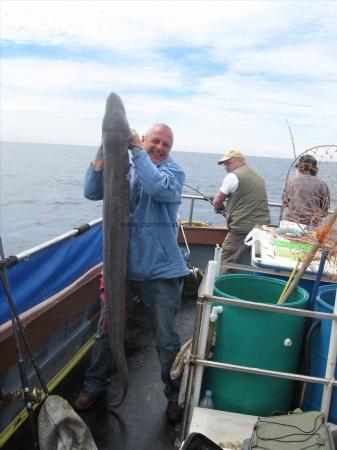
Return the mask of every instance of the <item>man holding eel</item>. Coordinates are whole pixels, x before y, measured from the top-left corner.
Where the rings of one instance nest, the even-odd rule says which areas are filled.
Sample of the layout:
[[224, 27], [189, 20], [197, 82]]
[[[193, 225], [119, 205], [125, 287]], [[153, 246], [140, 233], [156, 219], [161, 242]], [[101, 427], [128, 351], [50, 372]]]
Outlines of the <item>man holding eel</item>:
[[[175, 317], [180, 308], [182, 280], [189, 272], [181, 253], [177, 241], [177, 212], [180, 204], [185, 175], [182, 169], [169, 155], [173, 144], [173, 132], [166, 124], [157, 123], [141, 138], [133, 131], [133, 138], [129, 148], [132, 154], [130, 170], [131, 178], [131, 192], [129, 224], [130, 228], [127, 275], [128, 291], [138, 291], [148, 313], [152, 327], [161, 369], [161, 377], [165, 387], [164, 392], [168, 401], [166, 413], [168, 421], [177, 423], [181, 418], [181, 410], [177, 403], [180, 385], [180, 380], [171, 380], [170, 375], [171, 366], [181, 346], [176, 324]], [[95, 403], [98, 398], [106, 393], [110, 385], [110, 376], [113, 364], [106, 330], [101, 319], [92, 351], [91, 365], [85, 373], [84, 389], [75, 402], [75, 409], [85, 410]], [[103, 195], [103, 154], [99, 149], [96, 159], [92, 161], [86, 173], [84, 191], [85, 197], [91, 200], [101, 200]]]

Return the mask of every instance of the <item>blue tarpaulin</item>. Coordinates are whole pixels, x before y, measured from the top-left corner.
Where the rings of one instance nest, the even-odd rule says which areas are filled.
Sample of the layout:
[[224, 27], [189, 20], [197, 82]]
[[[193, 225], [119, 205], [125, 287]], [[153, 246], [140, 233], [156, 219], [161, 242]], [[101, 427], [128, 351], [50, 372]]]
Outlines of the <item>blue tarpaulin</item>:
[[[40, 303], [68, 286], [85, 273], [91, 268], [102, 262], [102, 224], [98, 223], [82, 233], [65, 239], [30, 255], [7, 269], [10, 286], [15, 305], [19, 314]], [[0, 325], [10, 319], [10, 313], [7, 298], [3, 288], [2, 283], [0, 283]]]

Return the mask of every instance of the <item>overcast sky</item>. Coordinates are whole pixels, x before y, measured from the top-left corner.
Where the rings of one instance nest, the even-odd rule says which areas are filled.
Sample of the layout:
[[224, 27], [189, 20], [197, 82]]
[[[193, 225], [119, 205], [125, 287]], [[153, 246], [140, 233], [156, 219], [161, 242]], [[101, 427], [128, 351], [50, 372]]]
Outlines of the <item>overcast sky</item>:
[[314, 146], [337, 143], [337, 1], [301, 0], [285, 1], [122, 1], [17, 1], [1, 0], [2, 53], [1, 70], [1, 140], [12, 141], [95, 145], [99, 143], [106, 96], [113, 91], [118, 93], [124, 101], [130, 125], [142, 134], [154, 122], [167, 122], [175, 131], [175, 150], [221, 153], [230, 148], [236, 148], [247, 154], [292, 157], [292, 146], [286, 119], [291, 125], [297, 153]]

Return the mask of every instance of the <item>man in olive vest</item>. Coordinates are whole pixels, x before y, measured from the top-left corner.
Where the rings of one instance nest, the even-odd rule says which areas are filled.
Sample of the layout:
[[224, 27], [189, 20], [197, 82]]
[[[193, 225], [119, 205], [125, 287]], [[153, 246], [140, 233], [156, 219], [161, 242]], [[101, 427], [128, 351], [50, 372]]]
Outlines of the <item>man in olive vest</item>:
[[224, 266], [225, 263], [229, 263], [250, 264], [250, 248], [244, 244], [244, 240], [247, 234], [257, 225], [270, 224], [270, 219], [265, 182], [261, 176], [246, 164], [244, 155], [238, 151], [232, 150], [224, 155], [217, 163], [224, 166], [227, 172], [219, 191], [214, 197], [213, 204], [215, 212], [220, 213], [223, 209], [223, 204], [226, 199], [225, 214], [228, 230], [228, 232], [222, 246], [221, 266], [220, 271], [221, 274], [233, 272]]

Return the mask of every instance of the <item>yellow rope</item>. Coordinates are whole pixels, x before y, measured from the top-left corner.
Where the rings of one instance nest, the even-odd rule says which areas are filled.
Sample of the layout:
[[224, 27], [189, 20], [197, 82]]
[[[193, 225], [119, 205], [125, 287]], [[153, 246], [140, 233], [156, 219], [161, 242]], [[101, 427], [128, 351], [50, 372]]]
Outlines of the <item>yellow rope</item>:
[[277, 303], [278, 304], [284, 303], [283, 302], [283, 298], [286, 292], [287, 291], [290, 284], [293, 280], [296, 272], [300, 263], [300, 261], [302, 260], [298, 259], [296, 264], [293, 269], [289, 278], [285, 286]]
[[181, 225], [185, 226], [189, 226], [189, 225], [193, 226], [202, 227], [208, 227], [209, 225], [209, 224], [204, 222], [198, 221], [194, 221], [190, 222], [186, 220], [182, 221], [180, 221]]

